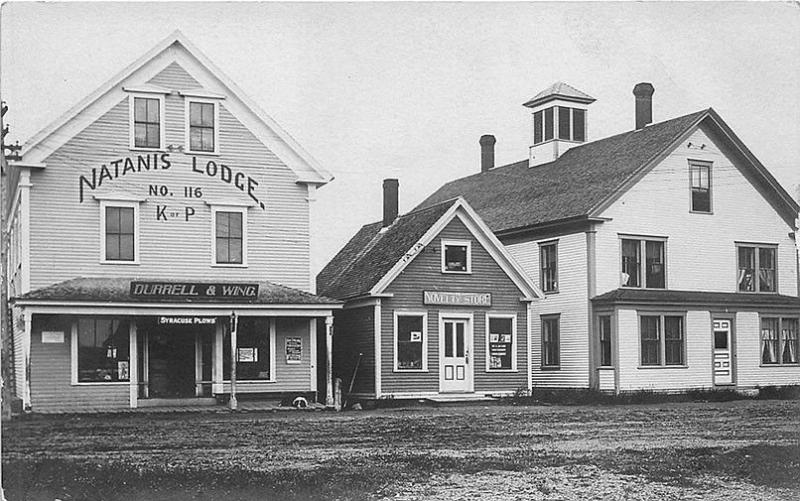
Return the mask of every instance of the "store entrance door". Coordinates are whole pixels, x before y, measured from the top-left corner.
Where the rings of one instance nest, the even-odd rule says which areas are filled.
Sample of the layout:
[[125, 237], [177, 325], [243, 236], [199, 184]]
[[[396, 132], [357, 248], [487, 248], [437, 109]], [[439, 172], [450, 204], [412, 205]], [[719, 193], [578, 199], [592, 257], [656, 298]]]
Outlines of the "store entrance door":
[[150, 333], [148, 342], [149, 358], [148, 366], [149, 398], [178, 398], [195, 396], [195, 334], [187, 328], [170, 327], [156, 330]]

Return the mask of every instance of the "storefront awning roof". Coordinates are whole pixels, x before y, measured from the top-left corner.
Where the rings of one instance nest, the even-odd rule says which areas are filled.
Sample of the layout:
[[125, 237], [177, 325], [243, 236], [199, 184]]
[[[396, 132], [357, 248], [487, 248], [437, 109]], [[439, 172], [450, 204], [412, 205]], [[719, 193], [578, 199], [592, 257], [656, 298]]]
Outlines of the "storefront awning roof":
[[[22, 304], [52, 303], [56, 302], [73, 303], [77, 302], [106, 303], [208, 304], [221, 303], [227, 305], [237, 304], [283, 306], [298, 305], [335, 307], [342, 302], [327, 297], [315, 295], [304, 291], [265, 281], [246, 282], [251, 285], [257, 285], [257, 294], [252, 297], [213, 297], [209, 296], [193, 297], [184, 294], [164, 295], [157, 297], [132, 294], [132, 283], [193, 284], [198, 289], [214, 286], [220, 288], [223, 284], [217, 282], [197, 281], [182, 279], [166, 279], [110, 278], [92, 278], [80, 277], [31, 291], [13, 300]], [[241, 280], [228, 281], [239, 285]]]
[[659, 290], [648, 290], [620, 288], [592, 298], [594, 306], [623, 304], [634, 305], [667, 305], [700, 306], [716, 305], [743, 308], [767, 308], [771, 307], [780, 308], [789, 307], [800, 308], [800, 297], [775, 294], [734, 293], [697, 291]]

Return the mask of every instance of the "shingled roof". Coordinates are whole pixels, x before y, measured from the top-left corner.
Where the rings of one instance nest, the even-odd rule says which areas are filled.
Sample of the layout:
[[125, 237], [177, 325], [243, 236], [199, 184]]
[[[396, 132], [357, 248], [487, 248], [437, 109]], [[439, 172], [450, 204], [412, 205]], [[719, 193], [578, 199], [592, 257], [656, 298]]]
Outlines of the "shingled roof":
[[317, 289], [320, 294], [339, 299], [345, 299], [357, 297], [367, 294], [391, 269], [401, 258], [457, 201], [450, 199], [400, 216], [382, 232], [382, 221], [365, 225], [356, 234], [336, 255], [317, 276]]
[[464, 197], [495, 233], [522, 228], [589, 215], [596, 206], [615, 193], [644, 166], [661, 154], [683, 134], [714, 111], [709, 109], [571, 148], [553, 162], [529, 168], [528, 159], [448, 182], [417, 207], [424, 208], [458, 196]]
[[594, 102], [595, 98], [563, 82], [556, 82], [546, 89], [540, 92], [523, 105], [527, 107], [533, 107], [537, 105], [542, 104], [548, 101], [561, 98], [570, 101], [574, 101], [588, 104]]
[[649, 303], [661, 305], [670, 304], [690, 304], [738, 306], [753, 308], [758, 307], [800, 307], [800, 298], [793, 296], [769, 294], [735, 293], [696, 291], [628, 289], [620, 288], [592, 298], [594, 304], [638, 304]]
[[[107, 278], [93, 278], [79, 277], [31, 291], [18, 298], [14, 301], [45, 301], [108, 302], [145, 303], [155, 301], [151, 298], [130, 296], [131, 282], [140, 279], [119, 277]], [[275, 305], [318, 304], [340, 304], [338, 300], [312, 294], [304, 291], [265, 281], [256, 282], [259, 286], [258, 296], [254, 299], [237, 299], [236, 302], [251, 304]], [[159, 303], [191, 303], [204, 302], [208, 304], [208, 300], [200, 301], [182, 297], [177, 297], [168, 299], [157, 299]], [[183, 282], [192, 282], [191, 280], [178, 279], [166, 281]], [[230, 303], [231, 299], [225, 302]]]

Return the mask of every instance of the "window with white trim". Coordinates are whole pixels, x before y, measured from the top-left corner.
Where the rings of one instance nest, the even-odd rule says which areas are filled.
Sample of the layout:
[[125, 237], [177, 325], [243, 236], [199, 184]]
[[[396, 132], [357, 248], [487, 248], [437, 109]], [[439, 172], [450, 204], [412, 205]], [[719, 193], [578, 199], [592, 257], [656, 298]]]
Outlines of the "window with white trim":
[[684, 317], [680, 315], [640, 315], [640, 350], [641, 355], [640, 362], [641, 366], [685, 366], [685, 350]]
[[612, 349], [612, 317], [609, 315], [599, 315], [598, 329], [600, 356], [600, 367], [609, 367], [613, 366]]
[[77, 373], [75, 381], [79, 383], [113, 382], [130, 381], [130, 355], [130, 325], [128, 320], [124, 320], [99, 317], [80, 317], [77, 322], [77, 350], [72, 353], [77, 353]]
[[139, 221], [139, 204], [135, 202], [120, 202], [102, 201], [100, 205], [101, 219], [101, 262], [111, 264], [134, 264], [138, 262]]
[[800, 347], [800, 317], [779, 317], [761, 317], [761, 365], [795, 365], [799, 363], [798, 354]]
[[396, 313], [394, 318], [395, 338], [395, 371], [427, 371], [427, 355], [426, 351], [427, 341], [426, 315], [421, 313]]
[[711, 213], [711, 164], [707, 162], [689, 161], [690, 173], [691, 199], [691, 212]]
[[737, 277], [738, 291], [746, 292], [777, 293], [776, 260], [777, 245], [753, 245], [737, 244], [738, 273]]
[[212, 208], [212, 227], [213, 257], [212, 264], [223, 266], [247, 266], [247, 207], [229, 207], [217, 206]]
[[[664, 289], [666, 285], [666, 242], [662, 239], [645, 239], [621, 238], [621, 286], [627, 287]], [[644, 255], [644, 262], [641, 261]]]
[[487, 314], [487, 371], [513, 371], [517, 369], [516, 358], [516, 334], [515, 330], [516, 322], [516, 316], [510, 315]]
[[162, 95], [130, 95], [131, 148], [148, 149], [163, 149], [164, 133], [164, 99]]
[[540, 252], [540, 282], [542, 290], [547, 293], [558, 291], [558, 270], [557, 268], [558, 260], [557, 256], [558, 252], [558, 241], [539, 244]]
[[541, 363], [543, 368], [558, 368], [560, 365], [560, 315], [544, 315], [541, 317], [542, 331], [542, 359]]
[[471, 241], [466, 241], [442, 240], [442, 248], [441, 252], [442, 256], [441, 268], [443, 273], [471, 273]]
[[186, 118], [187, 136], [187, 151], [191, 153], [218, 153], [218, 103], [213, 100], [186, 99], [187, 114]]

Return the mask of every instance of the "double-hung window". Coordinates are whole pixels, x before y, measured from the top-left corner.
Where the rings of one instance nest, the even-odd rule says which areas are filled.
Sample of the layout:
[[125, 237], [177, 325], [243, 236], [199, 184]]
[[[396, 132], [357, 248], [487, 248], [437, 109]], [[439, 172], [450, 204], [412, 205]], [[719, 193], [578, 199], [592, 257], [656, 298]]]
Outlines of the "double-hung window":
[[425, 313], [401, 313], [395, 312], [394, 319], [395, 343], [394, 349], [395, 357], [395, 371], [401, 372], [410, 371], [427, 371], [427, 317]]
[[711, 213], [711, 164], [706, 162], [690, 161], [689, 165], [690, 169], [691, 201], [691, 212]]
[[621, 282], [624, 287], [650, 288], [661, 289], [666, 288], [666, 245], [665, 240], [621, 238]]
[[613, 366], [612, 351], [612, 317], [608, 315], [603, 315], [599, 317], [599, 337], [600, 359], [600, 367], [608, 367]]
[[212, 214], [213, 256], [212, 264], [224, 266], [247, 266], [247, 212], [245, 207], [213, 207]]
[[138, 202], [120, 202], [102, 201], [100, 206], [101, 216], [101, 262], [111, 264], [136, 264], [138, 260], [138, 235], [139, 231], [138, 212]]
[[541, 287], [544, 292], [558, 292], [557, 250], [558, 250], [557, 242], [540, 243], [540, 283]]
[[641, 315], [640, 320], [640, 361], [642, 366], [685, 366], [685, 348], [684, 317], [676, 315]]
[[487, 371], [512, 371], [517, 370], [516, 355], [516, 336], [515, 332], [516, 318], [514, 315], [501, 315], [487, 314]]
[[743, 292], [758, 292], [773, 293], [777, 292], [776, 267], [776, 246], [760, 245], [737, 244], [738, 273], [737, 277], [738, 291]]
[[218, 103], [214, 100], [204, 100], [188, 99], [186, 103], [187, 109], [187, 135], [188, 151], [191, 153], [209, 153], [214, 154], [218, 153]]
[[560, 365], [560, 315], [546, 315], [541, 317], [542, 327], [542, 368], [558, 368]]
[[139, 96], [133, 95], [130, 97], [131, 101], [131, 122], [132, 130], [131, 147], [143, 149], [159, 149], [163, 148], [164, 132], [163, 96], [154, 94]]
[[769, 365], [799, 364], [798, 353], [800, 347], [800, 335], [799, 331], [800, 317], [761, 317], [761, 364]]

